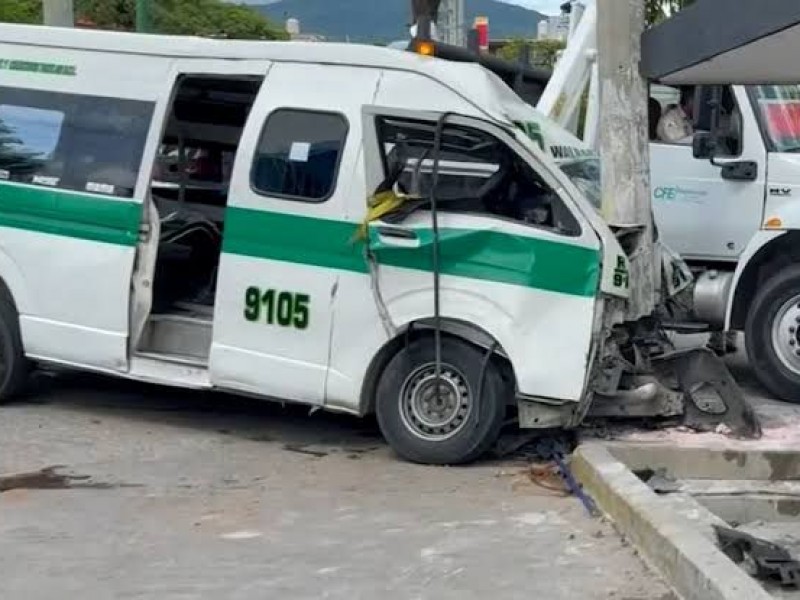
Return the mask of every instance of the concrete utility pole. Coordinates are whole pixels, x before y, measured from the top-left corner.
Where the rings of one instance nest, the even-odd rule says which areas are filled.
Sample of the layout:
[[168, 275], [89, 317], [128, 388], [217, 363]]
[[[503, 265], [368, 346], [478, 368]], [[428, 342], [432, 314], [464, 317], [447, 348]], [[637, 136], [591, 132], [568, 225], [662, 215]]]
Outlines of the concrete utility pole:
[[43, 0], [43, 20], [45, 25], [60, 27], [74, 27], [74, 9], [73, 0]]
[[647, 84], [640, 74], [639, 65], [641, 58], [641, 36], [644, 30], [645, 16], [644, 0], [598, 0], [598, 45], [600, 89], [600, 149], [602, 161], [603, 201], [603, 214], [613, 228], [639, 228], [639, 232], [630, 235], [625, 245], [631, 258], [629, 318], [634, 320], [652, 313], [656, 303], [657, 282], [653, 238], [653, 222], [650, 194]]

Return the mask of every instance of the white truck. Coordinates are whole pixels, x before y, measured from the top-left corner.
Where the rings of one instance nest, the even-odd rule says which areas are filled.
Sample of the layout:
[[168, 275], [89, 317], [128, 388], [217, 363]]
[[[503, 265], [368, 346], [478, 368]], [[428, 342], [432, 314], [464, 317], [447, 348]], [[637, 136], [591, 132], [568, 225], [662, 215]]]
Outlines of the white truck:
[[[745, 332], [745, 343], [753, 369], [763, 385], [782, 400], [800, 402], [800, 206], [796, 201], [800, 193], [800, 85], [720, 86], [690, 86], [688, 90], [651, 85], [651, 187], [655, 220], [662, 240], [685, 259], [696, 275], [690, 319], [708, 325], [711, 331]], [[576, 134], [582, 98], [588, 89], [588, 107], [581, 136], [589, 146], [597, 146], [599, 91], [597, 71], [596, 7], [592, 2], [587, 7], [536, 108]], [[690, 91], [694, 101], [694, 136], [677, 144], [659, 141], [656, 130], [660, 114], [671, 104], [677, 104], [682, 91]]]

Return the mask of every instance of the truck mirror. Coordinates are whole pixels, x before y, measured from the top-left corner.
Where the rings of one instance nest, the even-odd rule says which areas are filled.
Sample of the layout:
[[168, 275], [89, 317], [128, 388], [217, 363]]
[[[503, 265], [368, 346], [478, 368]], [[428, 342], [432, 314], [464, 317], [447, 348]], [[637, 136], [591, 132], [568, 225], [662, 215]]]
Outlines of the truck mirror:
[[693, 140], [693, 154], [695, 159], [712, 159], [714, 155], [714, 142], [710, 133], [706, 132], [695, 132]]

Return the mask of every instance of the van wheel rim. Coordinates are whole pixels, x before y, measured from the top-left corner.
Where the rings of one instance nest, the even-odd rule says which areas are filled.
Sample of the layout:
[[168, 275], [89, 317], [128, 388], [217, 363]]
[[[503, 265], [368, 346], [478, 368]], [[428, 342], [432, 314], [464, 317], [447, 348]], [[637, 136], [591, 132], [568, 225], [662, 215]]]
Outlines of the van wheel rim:
[[772, 331], [772, 346], [782, 364], [794, 373], [800, 375], [800, 295], [797, 295], [783, 305], [779, 310], [773, 322]]
[[[407, 430], [420, 439], [439, 442], [452, 438], [464, 428], [473, 409], [473, 398], [466, 378], [456, 369], [448, 365], [442, 365], [438, 383], [435, 363], [422, 365], [407, 377], [401, 389], [400, 398], [402, 420]], [[436, 391], [438, 386], [439, 391], [438, 398]]]

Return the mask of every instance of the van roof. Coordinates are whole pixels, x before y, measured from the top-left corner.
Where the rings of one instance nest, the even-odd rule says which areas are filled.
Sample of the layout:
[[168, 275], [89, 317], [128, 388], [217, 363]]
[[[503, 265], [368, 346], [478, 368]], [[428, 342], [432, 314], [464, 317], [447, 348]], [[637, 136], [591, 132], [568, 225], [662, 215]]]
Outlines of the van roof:
[[191, 36], [158, 35], [88, 29], [53, 27], [0, 23], [0, 43], [129, 54], [175, 58], [188, 58], [238, 60], [264, 60], [306, 62], [377, 67], [402, 67], [410, 69], [428, 67], [430, 59], [394, 49], [358, 44], [214, 39]]
[[125, 32], [0, 23], [0, 45], [20, 45], [29, 47], [52, 48], [171, 58], [276, 61], [393, 69], [420, 73], [439, 81], [479, 104], [484, 101], [483, 110], [487, 110], [485, 103], [493, 96], [492, 91], [486, 89], [485, 69], [475, 63], [456, 63], [389, 48], [359, 44], [304, 42], [233, 40], [183, 36], [144, 34]]
[[415, 72], [440, 82], [454, 91], [490, 118], [507, 121], [499, 103], [498, 93], [511, 93], [497, 77], [477, 63], [447, 61], [401, 50], [360, 44], [229, 40], [186, 36], [160, 35], [86, 29], [81, 29], [0, 23], [0, 46], [11, 45], [157, 57], [196, 59], [255, 60], [363, 67]]

